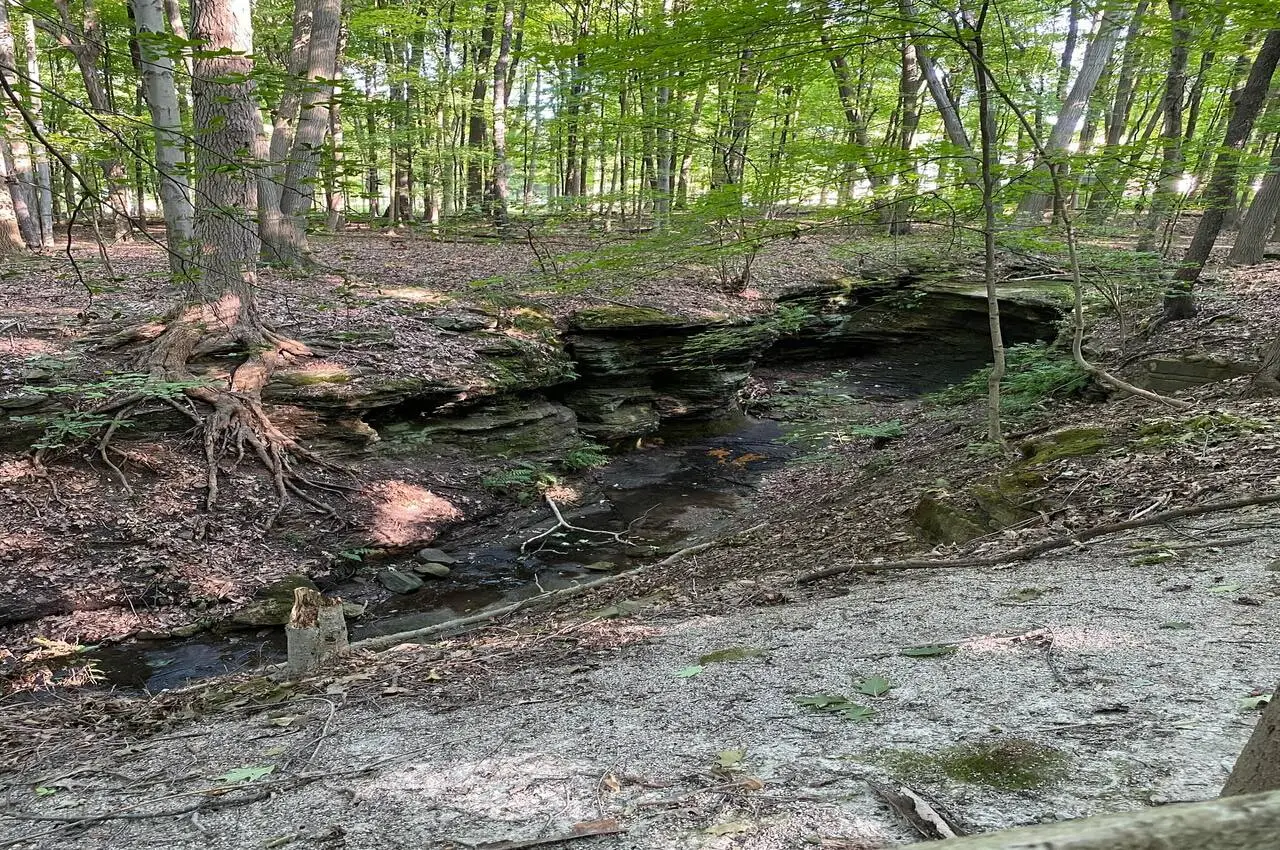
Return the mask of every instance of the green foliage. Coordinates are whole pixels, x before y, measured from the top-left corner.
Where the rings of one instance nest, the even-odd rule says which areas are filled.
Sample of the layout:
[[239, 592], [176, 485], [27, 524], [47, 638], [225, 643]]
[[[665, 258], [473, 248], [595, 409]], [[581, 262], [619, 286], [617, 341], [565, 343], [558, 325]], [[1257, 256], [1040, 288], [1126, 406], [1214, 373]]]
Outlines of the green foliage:
[[[1088, 385], [1089, 375], [1077, 366], [1070, 356], [1037, 342], [1009, 347], [1006, 353], [1006, 374], [1002, 384], [1002, 403], [1005, 414], [1015, 419], [1041, 408], [1048, 400], [1069, 398], [1079, 393]], [[963, 382], [928, 396], [928, 400], [939, 406], [950, 407], [973, 403], [986, 398], [990, 366], [975, 373]]]
[[960, 782], [1008, 791], [1033, 789], [1054, 783], [1065, 776], [1069, 761], [1066, 755], [1055, 748], [1020, 738], [1002, 738], [997, 740], [959, 744], [934, 752], [900, 750], [887, 752], [881, 758], [894, 773], [908, 780], [935, 780], [941, 775]]
[[22, 391], [55, 399], [68, 406], [52, 411], [13, 417], [11, 421], [43, 428], [43, 435], [32, 443], [32, 448], [39, 450], [66, 448], [84, 443], [114, 423], [116, 430], [132, 427], [133, 423], [126, 418], [116, 421], [118, 414], [109, 402], [132, 399], [132, 403], [178, 399], [185, 391], [205, 384], [204, 380], [164, 381], [143, 373], [118, 373], [92, 382], [26, 386]]
[[596, 468], [606, 465], [609, 461], [609, 456], [606, 448], [592, 442], [586, 442], [569, 450], [560, 458], [560, 465], [568, 471], [575, 472]]
[[513, 494], [522, 499], [532, 496], [560, 483], [559, 479], [546, 464], [529, 461], [520, 461], [514, 465], [491, 473], [482, 479], [482, 485], [490, 489]]
[[784, 304], [765, 317], [746, 324], [705, 331], [687, 339], [681, 349], [681, 359], [689, 365], [710, 364], [755, 355], [767, 349], [783, 337], [801, 330], [813, 317], [812, 312], [802, 306]]
[[852, 721], [865, 721], [870, 719], [875, 712], [873, 708], [853, 702], [843, 695], [839, 694], [812, 694], [799, 696], [793, 699], [796, 704], [819, 712], [835, 714]]
[[850, 437], [859, 438], [870, 438], [880, 440], [893, 440], [905, 436], [907, 430], [899, 420], [891, 420], [875, 424], [850, 426], [843, 432]]

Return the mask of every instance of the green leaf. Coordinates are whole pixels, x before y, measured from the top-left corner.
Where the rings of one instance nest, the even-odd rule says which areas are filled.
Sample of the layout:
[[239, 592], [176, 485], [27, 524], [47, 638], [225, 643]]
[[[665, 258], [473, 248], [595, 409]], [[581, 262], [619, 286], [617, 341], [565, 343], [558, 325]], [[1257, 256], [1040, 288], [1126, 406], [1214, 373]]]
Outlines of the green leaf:
[[1235, 592], [1240, 590], [1242, 586], [1236, 583], [1217, 585], [1209, 588], [1209, 593], [1220, 594], [1226, 594]]
[[704, 665], [718, 663], [744, 660], [767, 655], [768, 651], [763, 649], [748, 647], [733, 647], [708, 653], [699, 658], [699, 664]]
[[273, 772], [275, 768], [273, 765], [261, 765], [257, 766], [245, 766], [233, 769], [215, 779], [226, 784], [231, 784], [256, 781]]
[[857, 722], [869, 720], [875, 712], [871, 707], [856, 704], [850, 704], [849, 706], [838, 711], [845, 719]]
[[1239, 711], [1253, 711], [1264, 707], [1269, 704], [1272, 698], [1272, 694], [1263, 694], [1261, 695], [1253, 695], [1241, 698], [1238, 702]]
[[692, 678], [697, 676], [703, 672], [705, 668], [701, 665], [692, 665], [679, 669], [674, 675], [679, 678]]
[[953, 654], [958, 651], [958, 646], [954, 644], [928, 644], [904, 648], [900, 651], [900, 655], [907, 657], [930, 657], [943, 656]]
[[1170, 621], [1159, 624], [1158, 628], [1169, 630], [1183, 630], [1192, 629], [1193, 627], [1192, 623], [1185, 621]]
[[857, 689], [860, 693], [875, 697], [881, 696], [885, 694], [893, 687], [893, 683], [882, 677], [878, 676], [872, 676], [858, 681], [856, 685]]
[[57, 789], [52, 787], [44, 786], [36, 786], [35, 793], [38, 797], [45, 797], [53, 795], [57, 793]]
[[875, 713], [872, 708], [852, 702], [845, 696], [838, 694], [813, 694], [795, 697], [794, 701], [799, 705], [811, 708], [817, 711], [838, 714], [847, 720], [858, 721], [864, 721], [868, 719]]
[[736, 767], [740, 765], [744, 761], [746, 753], [745, 749], [728, 749], [719, 752], [717, 755], [717, 767], [724, 769]]

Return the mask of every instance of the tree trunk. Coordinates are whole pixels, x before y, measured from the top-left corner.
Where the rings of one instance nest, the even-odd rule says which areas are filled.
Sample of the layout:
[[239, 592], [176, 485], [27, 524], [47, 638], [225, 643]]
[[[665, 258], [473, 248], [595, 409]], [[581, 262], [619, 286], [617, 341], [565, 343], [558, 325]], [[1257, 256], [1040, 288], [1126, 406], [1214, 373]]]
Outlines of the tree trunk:
[[[72, 19], [67, 0], [53, 0], [62, 25], [53, 32], [57, 39], [76, 59], [91, 107], [96, 112], [106, 115], [115, 113], [102, 75], [101, 55], [106, 41], [94, 0], [84, 0], [82, 26], [77, 26]], [[125, 173], [118, 157], [107, 155], [98, 160], [107, 188], [107, 204], [112, 216], [114, 237], [118, 242], [129, 238], [131, 228]]]
[[1280, 689], [1278, 689], [1264, 710], [1250, 738], [1241, 752], [1220, 794], [1224, 797], [1280, 790]]
[[1120, 145], [1132, 111], [1139, 56], [1138, 41], [1149, 0], [1139, 0], [1128, 26], [1114, 94], [1107, 116], [1102, 162], [1098, 167], [1093, 191], [1089, 197], [1088, 210], [1090, 221], [1099, 224], [1104, 222], [1110, 214], [1120, 207], [1123, 200], [1126, 180], [1121, 179]]
[[138, 35], [139, 61], [143, 95], [152, 118], [158, 191], [166, 230], [169, 266], [174, 279], [181, 282], [190, 272], [188, 260], [192, 246], [194, 211], [189, 193], [182, 125], [172, 57], [160, 46], [167, 28], [163, 0], [132, 0], [135, 27]]
[[495, 224], [501, 231], [507, 227], [509, 215], [509, 167], [507, 159], [507, 126], [506, 117], [508, 70], [510, 66], [515, 12], [513, 0], [504, 0], [498, 56], [493, 67], [493, 206], [492, 211]]
[[[978, 177], [975, 165], [976, 157], [956, 104], [952, 98], [926, 44], [926, 40], [919, 33], [913, 33], [912, 38], [918, 64], [926, 86], [941, 118], [946, 136], [951, 145], [959, 150], [961, 172], [967, 182], [977, 183]], [[917, 15], [913, 0], [901, 0], [900, 4], [903, 17], [908, 21], [914, 20]]]
[[314, 179], [319, 170], [320, 156], [330, 125], [329, 107], [334, 95], [333, 80], [336, 74], [342, 0], [313, 0], [304, 84], [293, 142], [288, 156], [280, 199], [281, 227], [279, 232], [271, 234], [272, 239], [279, 235], [279, 240], [264, 244], [264, 253], [271, 262], [286, 266], [298, 266], [307, 262], [309, 251], [306, 240], [306, 222], [315, 194]]
[[1256, 118], [1262, 107], [1280, 56], [1280, 28], [1269, 32], [1253, 64], [1244, 87], [1239, 91], [1204, 199], [1206, 208], [1180, 267], [1175, 274], [1175, 287], [1164, 297], [1164, 315], [1167, 321], [1188, 318], [1195, 313], [1194, 286], [1220, 232], [1226, 211], [1234, 201], [1241, 151], [1251, 132]]
[[1171, 27], [1170, 55], [1161, 107], [1163, 119], [1161, 139], [1161, 164], [1144, 231], [1138, 243], [1138, 250], [1148, 251], [1154, 249], [1156, 232], [1163, 226], [1177, 196], [1182, 164], [1182, 112], [1186, 81], [1190, 33], [1186, 22], [1186, 11], [1181, 0], [1167, 0]]
[[1240, 265], [1255, 265], [1263, 261], [1266, 243], [1271, 235], [1280, 211], [1280, 139], [1278, 139], [1271, 154], [1270, 169], [1250, 205], [1235, 239], [1229, 258], [1230, 263]]
[[492, 54], [495, 29], [496, 0], [486, 0], [479, 45], [475, 52], [475, 77], [472, 89], [467, 140], [468, 152], [466, 179], [469, 207], [477, 211], [483, 209], [485, 201], [488, 123], [486, 117], [485, 103], [488, 84], [489, 65]]
[[[0, 191], [0, 256], [10, 256], [21, 253], [26, 250], [26, 245], [22, 237], [14, 210], [12, 196], [9, 191]], [[9, 183], [11, 176], [6, 167], [4, 159], [0, 157], [0, 182]]]
[[[32, 190], [35, 184], [26, 128], [12, 113], [14, 106], [0, 107], [3, 120], [4, 152], [6, 170], [10, 177], [8, 186], [14, 212], [24, 243], [31, 248], [39, 248], [43, 245], [36, 194]], [[10, 23], [7, 4], [0, 1], [0, 69], [11, 91], [17, 92], [21, 87], [18, 82], [15, 38]]]
[[[49, 154], [43, 145], [35, 145], [35, 166], [36, 195], [42, 247], [48, 248], [54, 245], [54, 197], [52, 187], [52, 177]], [[38, 133], [43, 135], [46, 131], [43, 117], [41, 73], [36, 44], [36, 30], [33, 15], [24, 15], [25, 29], [25, 46], [26, 74], [29, 81], [30, 112]]]
[[[1058, 112], [1055, 123], [1043, 147], [1046, 155], [1051, 158], [1057, 158], [1066, 150], [1116, 44], [1124, 24], [1125, 14], [1108, 9], [1102, 16], [1095, 34], [1086, 48], [1078, 74]], [[1017, 216], [1034, 223], [1039, 222], [1050, 202], [1050, 195], [1043, 191], [1033, 191], [1024, 196], [1017, 209]]]

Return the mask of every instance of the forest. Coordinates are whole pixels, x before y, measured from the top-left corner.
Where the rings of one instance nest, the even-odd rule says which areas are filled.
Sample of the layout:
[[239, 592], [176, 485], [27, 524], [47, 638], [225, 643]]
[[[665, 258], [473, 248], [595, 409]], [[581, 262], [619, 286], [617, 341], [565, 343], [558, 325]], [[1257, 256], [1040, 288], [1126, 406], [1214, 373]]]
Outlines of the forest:
[[0, 847], [317, 847], [877, 848], [927, 842], [975, 850], [1271, 850], [1280, 826], [1280, 695], [1274, 624], [1280, 586], [1280, 6], [1269, 0], [275, 0], [0, 0]]

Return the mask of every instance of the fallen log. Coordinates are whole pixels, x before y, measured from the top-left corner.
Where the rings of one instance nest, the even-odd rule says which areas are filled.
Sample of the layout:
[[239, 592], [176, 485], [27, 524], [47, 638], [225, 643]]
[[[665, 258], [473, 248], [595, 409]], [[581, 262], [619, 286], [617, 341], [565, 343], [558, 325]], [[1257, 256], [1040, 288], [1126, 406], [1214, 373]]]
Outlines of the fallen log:
[[1280, 845], [1280, 790], [1267, 793], [1221, 798], [1014, 829], [929, 843], [935, 850], [1273, 850]]

